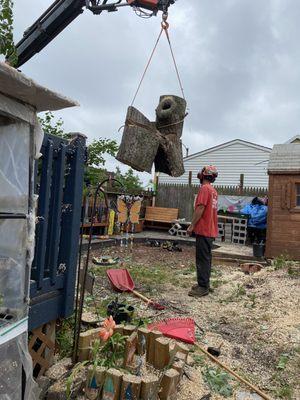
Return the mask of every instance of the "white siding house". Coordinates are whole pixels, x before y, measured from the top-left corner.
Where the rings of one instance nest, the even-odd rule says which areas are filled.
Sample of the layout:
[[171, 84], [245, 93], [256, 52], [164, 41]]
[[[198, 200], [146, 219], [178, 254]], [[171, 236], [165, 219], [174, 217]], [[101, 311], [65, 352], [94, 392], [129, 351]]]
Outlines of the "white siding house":
[[217, 167], [219, 174], [216, 185], [239, 185], [240, 181], [240, 174], [244, 174], [244, 187], [268, 187], [268, 183], [267, 166], [271, 149], [266, 147], [242, 140], [237, 139], [196, 153], [184, 158], [185, 173], [180, 177], [175, 178], [164, 174], [159, 174], [159, 183], [175, 183], [188, 184], [190, 170], [192, 173], [192, 184], [198, 184], [197, 174], [201, 168], [205, 165], [211, 164]]

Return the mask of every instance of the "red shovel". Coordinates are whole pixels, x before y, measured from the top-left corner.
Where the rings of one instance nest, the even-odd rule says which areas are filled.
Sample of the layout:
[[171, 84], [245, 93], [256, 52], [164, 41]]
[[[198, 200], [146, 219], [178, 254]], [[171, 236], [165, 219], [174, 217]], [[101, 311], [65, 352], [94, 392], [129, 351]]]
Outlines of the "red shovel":
[[165, 309], [165, 307], [161, 305], [146, 297], [140, 293], [135, 290], [135, 285], [131, 276], [127, 269], [109, 269], [106, 271], [109, 279], [114, 289], [121, 292], [125, 292], [127, 291], [132, 293], [136, 296], [140, 298], [154, 308], [154, 309], [161, 310]]

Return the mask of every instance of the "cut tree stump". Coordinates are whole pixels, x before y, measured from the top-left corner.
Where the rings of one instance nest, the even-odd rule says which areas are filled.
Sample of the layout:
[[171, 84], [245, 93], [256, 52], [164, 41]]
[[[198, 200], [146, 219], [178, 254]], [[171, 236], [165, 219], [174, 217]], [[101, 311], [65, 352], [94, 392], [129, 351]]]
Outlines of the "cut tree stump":
[[177, 386], [179, 382], [179, 378], [180, 376], [179, 372], [174, 369], [170, 369], [165, 372], [165, 373], [163, 377], [161, 385], [161, 389], [159, 393], [159, 396], [160, 400], [172, 400], [176, 398], [177, 390]]
[[149, 337], [148, 345], [147, 349], [146, 358], [147, 362], [153, 365], [154, 361], [155, 353], [155, 340], [163, 335], [162, 334], [160, 331], [156, 331], [154, 330], [150, 332]]
[[157, 394], [159, 389], [159, 380], [157, 376], [153, 375], [149, 375], [146, 377], [142, 378], [140, 397], [141, 400], [152, 400], [157, 398]]
[[165, 135], [174, 134], [179, 138], [182, 136], [183, 127], [184, 123], [184, 119], [186, 115], [186, 103], [185, 99], [177, 96], [171, 95], [162, 95], [160, 98], [158, 107], [156, 109], [156, 127], [162, 135], [167, 136]]
[[146, 328], [141, 327], [141, 328], [138, 329], [138, 341], [137, 352], [139, 355], [143, 355], [146, 353], [148, 344], [150, 331]]
[[107, 372], [104, 384], [103, 391], [102, 400], [119, 400], [121, 389], [121, 383], [123, 374], [118, 370], [113, 368], [110, 368]]
[[123, 378], [121, 390], [121, 395], [120, 400], [136, 400], [140, 399], [141, 379], [142, 378], [132, 375], [127, 374], [129, 375], [124, 375]]
[[102, 390], [104, 383], [105, 380], [106, 368], [97, 366], [96, 368], [93, 366], [89, 366], [87, 374], [87, 376], [85, 394], [86, 398], [90, 400], [94, 400], [98, 399]]
[[169, 364], [170, 358], [170, 340], [164, 337], [160, 337], [155, 340], [155, 350], [153, 366], [157, 369], [163, 369]]
[[121, 144], [118, 152], [116, 158], [119, 161], [130, 166], [136, 170], [141, 171], [145, 171], [151, 173], [152, 165], [158, 149], [159, 143], [159, 135], [156, 131], [154, 124], [149, 121], [141, 112], [130, 105], [128, 108]]

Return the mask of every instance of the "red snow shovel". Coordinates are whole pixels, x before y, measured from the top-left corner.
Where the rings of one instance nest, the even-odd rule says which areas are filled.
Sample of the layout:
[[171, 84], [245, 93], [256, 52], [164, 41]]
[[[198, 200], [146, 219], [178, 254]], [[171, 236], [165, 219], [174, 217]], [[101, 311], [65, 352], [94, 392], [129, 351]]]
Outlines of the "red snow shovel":
[[121, 292], [127, 291], [132, 293], [136, 296], [140, 298], [151, 306], [157, 310], [161, 310], [165, 309], [165, 307], [144, 296], [140, 293], [135, 290], [135, 285], [131, 276], [127, 269], [110, 269], [106, 271], [109, 279], [114, 289]]

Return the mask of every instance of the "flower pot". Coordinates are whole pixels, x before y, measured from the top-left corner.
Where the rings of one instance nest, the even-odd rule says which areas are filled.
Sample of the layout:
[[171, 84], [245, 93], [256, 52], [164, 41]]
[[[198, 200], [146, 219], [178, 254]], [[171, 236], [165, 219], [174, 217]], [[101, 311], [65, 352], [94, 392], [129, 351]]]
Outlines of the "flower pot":
[[125, 322], [127, 323], [131, 321], [134, 312], [134, 308], [133, 306], [129, 306], [123, 303], [111, 302], [107, 307], [107, 316], [111, 315], [116, 323], [117, 324], [121, 324], [119, 323]]

